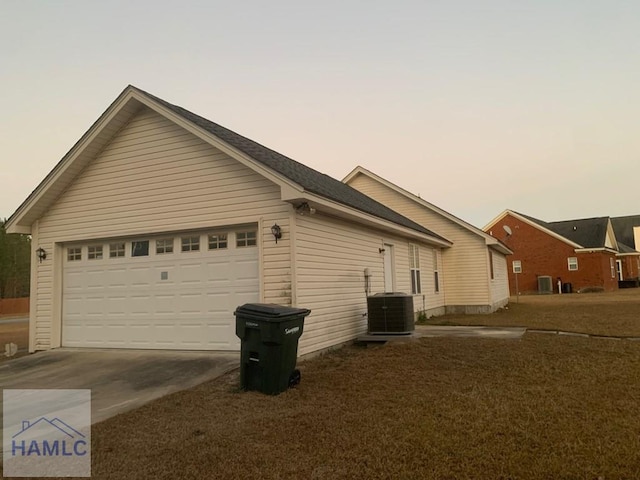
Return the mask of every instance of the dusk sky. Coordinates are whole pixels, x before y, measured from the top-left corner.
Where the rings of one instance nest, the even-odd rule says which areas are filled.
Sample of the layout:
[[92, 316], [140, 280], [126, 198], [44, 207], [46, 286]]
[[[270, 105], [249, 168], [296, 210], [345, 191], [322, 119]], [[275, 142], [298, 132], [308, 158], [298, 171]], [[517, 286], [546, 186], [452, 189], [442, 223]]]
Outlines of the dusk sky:
[[640, 177], [640, 4], [637, 0], [371, 1], [172, 2], [152, 1], [59, 1], [1, 0], [0, 5], [0, 218], [9, 217], [62, 157], [129, 83], [188, 109], [340, 180], [358, 164], [481, 228], [506, 207], [548, 221], [588, 217], [639, 214]]

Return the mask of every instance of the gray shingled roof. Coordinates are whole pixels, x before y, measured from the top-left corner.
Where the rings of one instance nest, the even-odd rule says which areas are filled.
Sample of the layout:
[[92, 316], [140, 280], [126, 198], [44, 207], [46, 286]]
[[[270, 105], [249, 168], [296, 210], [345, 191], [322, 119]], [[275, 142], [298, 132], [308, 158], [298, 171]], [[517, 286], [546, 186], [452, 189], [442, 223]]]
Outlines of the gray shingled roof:
[[450, 243], [447, 239], [431, 231], [349, 186], [325, 174], [319, 172], [228, 129], [178, 106], [169, 103], [136, 87], [132, 88], [164, 106], [188, 121], [211, 133], [221, 140], [302, 187], [307, 191], [382, 219]]
[[609, 217], [601, 217], [553, 222], [545, 222], [535, 218], [516, 212], [520, 215], [541, 226], [579, 245], [584, 248], [604, 248]]
[[640, 226], [640, 215], [630, 215], [632, 216], [615, 217], [611, 218], [612, 225], [617, 239], [621, 242], [628, 246], [635, 247], [636, 249], [640, 248], [640, 245], [635, 245], [635, 241], [633, 231], [633, 226]]

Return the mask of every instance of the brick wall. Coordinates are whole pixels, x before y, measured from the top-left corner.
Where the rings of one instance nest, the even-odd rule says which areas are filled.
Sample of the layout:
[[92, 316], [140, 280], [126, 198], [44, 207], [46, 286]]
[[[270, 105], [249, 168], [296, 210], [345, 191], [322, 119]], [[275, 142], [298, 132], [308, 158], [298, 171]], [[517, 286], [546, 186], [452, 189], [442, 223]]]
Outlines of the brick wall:
[[[511, 216], [507, 215], [495, 225], [491, 229], [489, 233], [503, 242], [515, 253], [508, 258], [509, 281], [511, 295], [516, 294], [515, 279], [512, 266], [513, 260], [520, 260], [522, 264], [522, 273], [518, 275], [518, 288], [521, 293], [533, 293], [538, 291], [538, 276], [552, 276], [554, 291], [557, 291], [556, 283], [559, 276], [563, 283], [571, 283], [574, 292], [587, 287], [600, 287], [608, 291], [618, 289], [617, 276], [611, 277], [610, 262], [611, 257], [615, 261], [615, 254], [606, 252], [576, 253], [574, 247], [534, 227]], [[568, 257], [576, 257], [578, 261], [578, 271], [568, 271]], [[512, 235], [507, 235], [504, 229], [505, 224], [511, 229]]]

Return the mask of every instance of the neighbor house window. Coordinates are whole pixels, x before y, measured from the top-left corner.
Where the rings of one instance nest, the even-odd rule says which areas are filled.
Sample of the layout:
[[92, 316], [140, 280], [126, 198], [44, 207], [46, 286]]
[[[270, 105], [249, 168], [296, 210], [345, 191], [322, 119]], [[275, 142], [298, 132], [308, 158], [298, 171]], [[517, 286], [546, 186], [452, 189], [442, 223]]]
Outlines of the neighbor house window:
[[490, 276], [491, 280], [495, 279], [494, 278], [494, 271], [493, 258], [493, 254], [490, 250], [489, 253], [489, 258]]
[[68, 261], [76, 261], [81, 260], [81, 247], [73, 247], [67, 249], [67, 257]]
[[169, 239], [160, 239], [156, 240], [156, 254], [162, 254], [173, 253], [174, 242], [172, 238]]
[[88, 259], [92, 260], [93, 259], [102, 259], [103, 257], [103, 248], [100, 244], [100, 246], [89, 246], [88, 249]]
[[236, 246], [239, 247], [255, 246], [257, 242], [257, 235], [256, 231], [247, 231], [243, 232], [236, 232]]
[[149, 241], [133, 241], [131, 251], [131, 256], [134, 257], [149, 256]]
[[124, 257], [125, 255], [125, 243], [113, 243], [109, 245], [109, 257], [111, 258]]
[[409, 246], [409, 259], [411, 279], [411, 284], [412, 294], [421, 294], [420, 262], [419, 255], [419, 246], [411, 244]]
[[437, 293], [439, 292], [439, 271], [438, 258], [438, 254], [437, 250], [433, 249], [433, 262], [434, 284], [434, 292]]
[[520, 260], [514, 260], [512, 263], [512, 265], [513, 273], [518, 274], [522, 273], [522, 265]]
[[577, 257], [569, 257], [568, 260], [568, 270], [571, 271], [577, 271], [578, 269], [578, 261]]
[[209, 250], [222, 249], [227, 249], [227, 234], [213, 234], [208, 236], [208, 246]]
[[611, 273], [611, 277], [614, 278], [616, 277], [616, 271], [615, 262], [613, 258], [610, 258], [610, 265]]
[[181, 237], [181, 251], [184, 252], [195, 251], [199, 251], [200, 243], [200, 236], [191, 236], [187, 237]]

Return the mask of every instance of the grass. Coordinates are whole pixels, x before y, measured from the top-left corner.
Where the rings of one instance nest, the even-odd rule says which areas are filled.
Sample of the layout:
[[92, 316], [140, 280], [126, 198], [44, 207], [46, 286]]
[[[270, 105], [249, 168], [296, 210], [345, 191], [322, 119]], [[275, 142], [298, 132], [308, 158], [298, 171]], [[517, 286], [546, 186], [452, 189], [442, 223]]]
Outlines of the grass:
[[[93, 479], [141, 478], [308, 479], [366, 478], [371, 479], [640, 479], [640, 416], [636, 415], [640, 397], [640, 342], [527, 333], [521, 340], [474, 338], [428, 338], [376, 347], [347, 347], [301, 363], [302, 381], [298, 387], [273, 398], [254, 392], [238, 392], [238, 372], [162, 399], [94, 426], [92, 433]], [[566, 315], [571, 312], [579, 326], [604, 330], [601, 324], [608, 317], [618, 332], [633, 330], [630, 311], [639, 311], [640, 299], [625, 293], [615, 296], [583, 295], [526, 299], [503, 313], [480, 318], [513, 318], [545, 325], [570, 329]], [[593, 311], [601, 308], [608, 315], [597, 322]]]
[[624, 289], [614, 292], [582, 294], [547, 295], [537, 295], [513, 297], [508, 307], [490, 315], [449, 315], [438, 317], [433, 317], [422, 323], [436, 325], [475, 325], [498, 326], [521, 326], [533, 329], [548, 329], [608, 336], [640, 337], [640, 289]]

